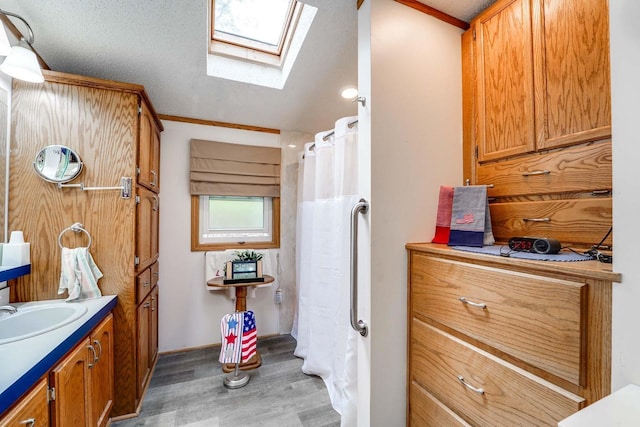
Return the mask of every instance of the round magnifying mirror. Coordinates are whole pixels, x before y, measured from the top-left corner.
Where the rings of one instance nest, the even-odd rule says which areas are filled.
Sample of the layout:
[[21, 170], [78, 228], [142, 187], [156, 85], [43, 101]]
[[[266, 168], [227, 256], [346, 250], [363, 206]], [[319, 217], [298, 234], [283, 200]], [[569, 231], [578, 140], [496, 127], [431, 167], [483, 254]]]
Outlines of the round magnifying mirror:
[[52, 145], [44, 148], [37, 154], [33, 164], [35, 170], [40, 177], [49, 182], [58, 183], [66, 183], [76, 178], [82, 170], [83, 165], [78, 154], [71, 149], [67, 147], [59, 145]]

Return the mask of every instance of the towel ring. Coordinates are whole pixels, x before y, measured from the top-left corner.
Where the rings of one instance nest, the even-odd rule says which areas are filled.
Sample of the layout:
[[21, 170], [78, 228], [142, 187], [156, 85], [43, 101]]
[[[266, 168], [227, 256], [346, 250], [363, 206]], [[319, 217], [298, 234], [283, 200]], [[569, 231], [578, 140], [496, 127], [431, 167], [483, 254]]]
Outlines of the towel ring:
[[70, 226], [71, 227], [66, 228], [59, 234], [58, 241], [59, 246], [62, 250], [63, 246], [61, 240], [64, 233], [68, 231], [74, 231], [75, 233], [84, 232], [87, 236], [89, 240], [87, 247], [86, 245], [87, 250], [91, 245], [92, 244], [92, 240], [91, 236], [87, 230], [82, 227], [84, 226], [80, 223], [75, 223]]

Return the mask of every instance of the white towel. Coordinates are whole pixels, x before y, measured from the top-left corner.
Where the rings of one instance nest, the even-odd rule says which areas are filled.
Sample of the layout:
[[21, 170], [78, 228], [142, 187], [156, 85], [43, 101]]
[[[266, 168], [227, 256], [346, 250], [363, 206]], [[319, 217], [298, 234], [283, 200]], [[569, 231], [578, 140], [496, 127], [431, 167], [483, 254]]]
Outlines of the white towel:
[[63, 247], [62, 252], [61, 274], [58, 294], [62, 294], [68, 290], [68, 297], [66, 301], [85, 299], [97, 298], [102, 295], [97, 282], [103, 275], [95, 263], [91, 255], [86, 247], [71, 249]]

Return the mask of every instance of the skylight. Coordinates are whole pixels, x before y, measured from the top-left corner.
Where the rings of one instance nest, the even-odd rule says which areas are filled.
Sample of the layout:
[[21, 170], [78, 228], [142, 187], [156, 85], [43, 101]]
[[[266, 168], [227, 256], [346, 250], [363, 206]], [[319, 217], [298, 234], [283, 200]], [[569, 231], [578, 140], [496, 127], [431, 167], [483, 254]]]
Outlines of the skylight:
[[279, 55], [293, 14], [296, 0], [214, 0], [215, 7], [214, 12], [213, 39], [260, 50]]
[[211, 17], [209, 45], [207, 59], [207, 75], [281, 89], [285, 83], [318, 9], [296, 0], [209, 0]]

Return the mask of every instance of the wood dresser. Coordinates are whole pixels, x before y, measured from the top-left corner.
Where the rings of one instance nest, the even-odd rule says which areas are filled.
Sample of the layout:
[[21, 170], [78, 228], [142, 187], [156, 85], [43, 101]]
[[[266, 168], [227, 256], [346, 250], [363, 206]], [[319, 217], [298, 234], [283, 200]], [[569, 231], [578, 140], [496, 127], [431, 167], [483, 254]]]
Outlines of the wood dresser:
[[474, 426], [539, 425], [555, 426], [562, 419], [610, 393], [611, 359], [611, 312], [612, 282], [620, 282], [620, 275], [611, 272], [611, 265], [595, 261], [577, 262], [548, 262], [521, 260], [457, 251], [442, 245], [419, 243], [406, 245], [408, 252], [408, 424], [417, 426], [470, 425]]

